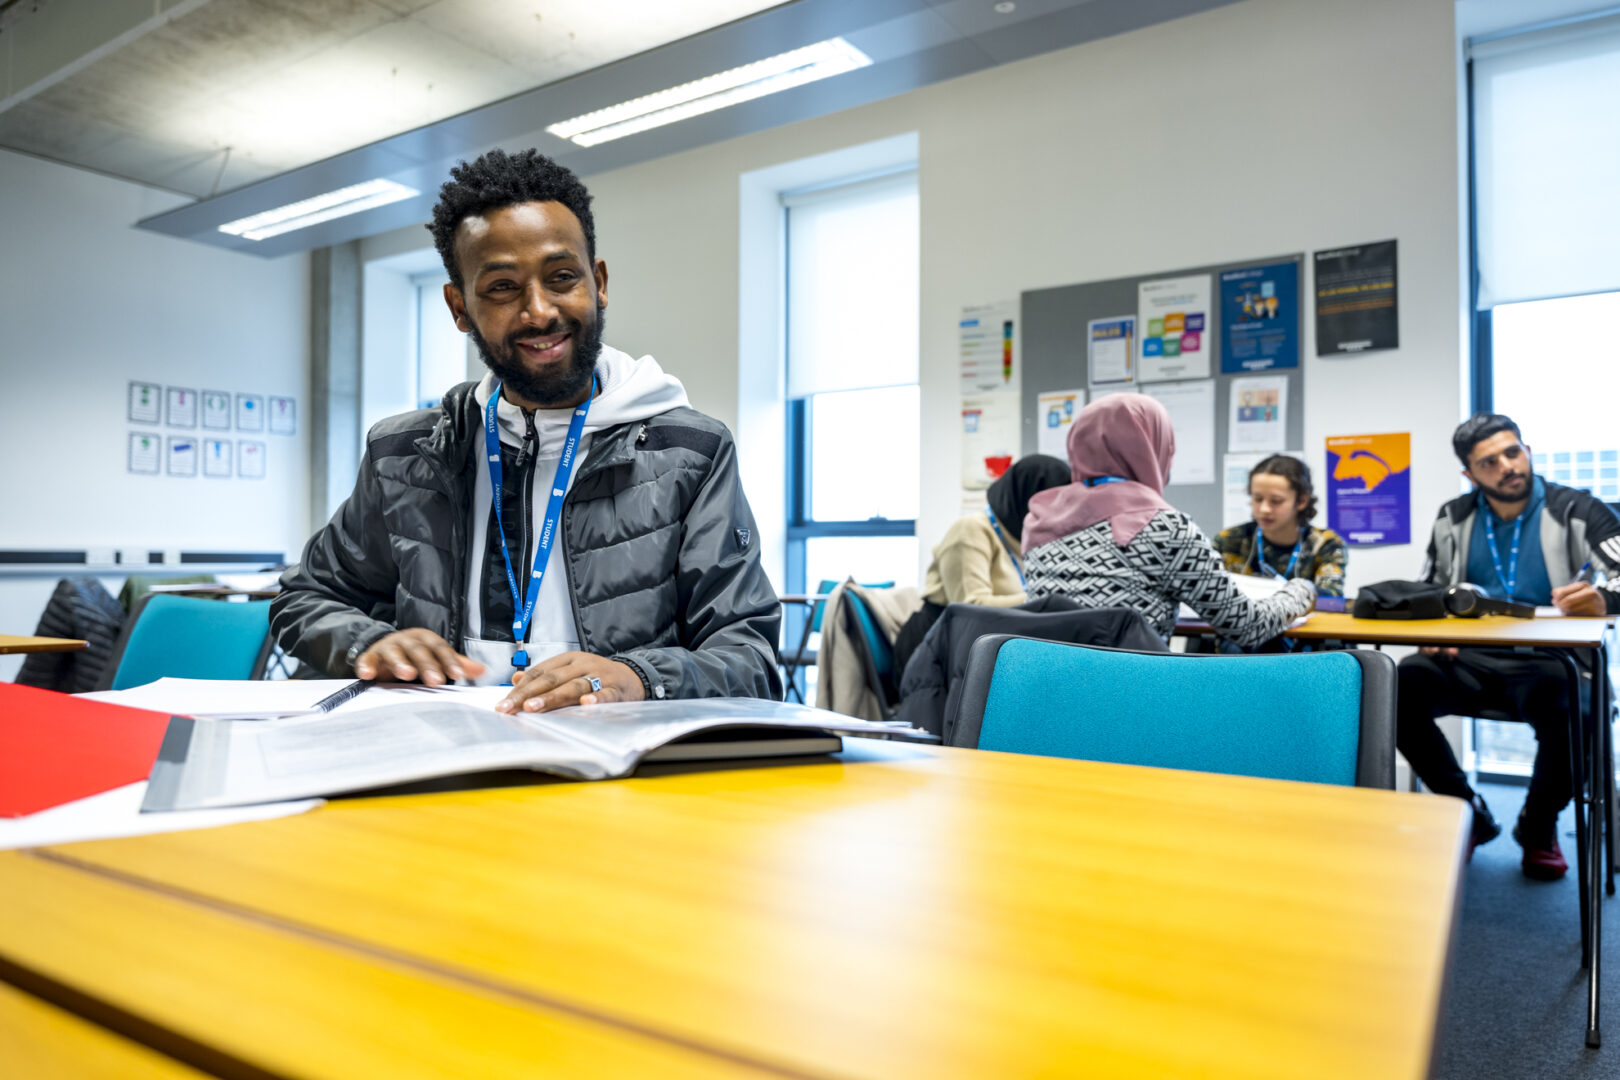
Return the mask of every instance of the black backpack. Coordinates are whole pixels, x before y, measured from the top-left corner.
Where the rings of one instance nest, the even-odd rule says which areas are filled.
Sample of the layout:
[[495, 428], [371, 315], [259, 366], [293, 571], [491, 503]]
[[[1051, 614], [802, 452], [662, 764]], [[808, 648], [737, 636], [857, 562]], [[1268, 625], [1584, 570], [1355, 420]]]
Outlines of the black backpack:
[[1355, 618], [1409, 620], [1439, 619], [1447, 616], [1444, 586], [1412, 581], [1392, 580], [1364, 586], [1357, 593], [1352, 612]]

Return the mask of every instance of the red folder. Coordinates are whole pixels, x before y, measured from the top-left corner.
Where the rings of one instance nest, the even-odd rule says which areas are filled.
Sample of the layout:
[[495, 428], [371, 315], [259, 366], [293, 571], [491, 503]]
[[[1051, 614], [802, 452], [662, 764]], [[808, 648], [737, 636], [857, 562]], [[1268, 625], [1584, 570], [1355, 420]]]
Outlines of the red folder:
[[18, 817], [146, 779], [152, 769], [170, 719], [167, 714], [80, 699], [67, 694], [0, 682], [0, 817]]

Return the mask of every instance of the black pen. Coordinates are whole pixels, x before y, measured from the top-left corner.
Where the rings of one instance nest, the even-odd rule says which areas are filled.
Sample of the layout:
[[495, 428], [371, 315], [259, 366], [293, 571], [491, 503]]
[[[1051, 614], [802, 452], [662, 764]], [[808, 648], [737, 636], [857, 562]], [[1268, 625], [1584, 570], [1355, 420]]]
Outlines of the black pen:
[[362, 680], [356, 680], [316, 703], [314, 707], [317, 712], [328, 713], [343, 704], [355, 698], [372, 684], [368, 681]]

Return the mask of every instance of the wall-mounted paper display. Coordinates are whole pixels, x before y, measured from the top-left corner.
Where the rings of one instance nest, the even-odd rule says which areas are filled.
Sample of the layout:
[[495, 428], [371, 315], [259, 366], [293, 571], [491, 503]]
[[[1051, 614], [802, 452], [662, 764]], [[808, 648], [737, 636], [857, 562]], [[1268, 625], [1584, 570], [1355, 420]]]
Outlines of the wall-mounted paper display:
[[232, 395], [228, 392], [204, 389], [201, 393], [201, 427], [210, 430], [230, 430], [232, 426]]
[[1255, 376], [1233, 379], [1229, 386], [1228, 452], [1256, 451], [1281, 452], [1286, 444], [1287, 376]]
[[1343, 355], [1398, 347], [1397, 242], [1392, 240], [1314, 253], [1317, 356]]
[[198, 469], [198, 440], [192, 436], [168, 436], [166, 440], [166, 475], [177, 477], [196, 477]]
[[1222, 373], [1239, 373], [1298, 367], [1300, 314], [1297, 261], [1278, 263], [1221, 272]]
[[260, 441], [238, 440], [238, 468], [237, 475], [242, 478], [261, 479], [265, 477], [266, 461], [266, 444]]
[[[1139, 284], [1137, 325], [1141, 346], [1138, 380], [1142, 382], [1202, 378], [1211, 375], [1209, 330], [1211, 307], [1211, 276], [1204, 274], [1185, 277], [1144, 281]], [[1209, 464], [1209, 483], [1215, 478], [1212, 459]]]
[[990, 304], [963, 306], [958, 327], [961, 395], [974, 395], [1004, 391], [1017, 392], [1019, 386], [1015, 369], [1017, 301], [1004, 301]]
[[229, 478], [233, 476], [233, 444], [230, 439], [212, 438], [203, 439], [203, 476], [214, 478]]
[[1077, 415], [1086, 402], [1086, 389], [1045, 392], [1037, 396], [1036, 422], [1037, 426], [1037, 451], [1067, 461], [1067, 435]]
[[195, 390], [169, 386], [166, 391], [166, 426], [181, 428], [197, 428], [199, 397]]
[[1352, 545], [1410, 543], [1410, 514], [1411, 488], [1409, 432], [1331, 437], [1326, 440], [1328, 526]]
[[1089, 320], [1087, 339], [1089, 382], [1093, 387], [1108, 384], [1129, 384], [1134, 380], [1136, 337], [1135, 331], [1136, 321], [1134, 315]]
[[269, 396], [267, 405], [269, 431], [274, 434], [293, 435], [296, 431], [296, 401], [293, 397]]
[[155, 424], [161, 423], [162, 397], [162, 388], [160, 384], [134, 381], [128, 383], [128, 420], [135, 422]]
[[962, 487], [971, 489], [986, 488], [1006, 471], [1020, 451], [1019, 400], [1016, 395], [997, 393], [963, 397], [961, 403]]
[[128, 439], [127, 469], [129, 473], [143, 475], [157, 475], [161, 472], [162, 454], [162, 437], [156, 434], [140, 432], [129, 432]]
[[265, 426], [264, 412], [264, 399], [262, 395], [237, 393], [235, 397], [236, 407], [236, 430], [255, 432], [263, 431]]
[[1175, 455], [1171, 467], [1170, 484], [1207, 484], [1216, 482], [1215, 449], [1215, 379], [1205, 379], [1141, 387], [1141, 392], [1156, 399], [1165, 407], [1171, 418], [1175, 439]]

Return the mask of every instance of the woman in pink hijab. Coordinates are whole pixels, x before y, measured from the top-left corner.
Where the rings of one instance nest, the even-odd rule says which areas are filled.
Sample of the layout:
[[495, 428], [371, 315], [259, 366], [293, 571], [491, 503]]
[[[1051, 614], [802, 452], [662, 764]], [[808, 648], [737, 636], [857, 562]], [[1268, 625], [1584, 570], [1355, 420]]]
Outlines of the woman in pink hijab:
[[1029, 596], [1060, 594], [1090, 608], [1129, 608], [1141, 612], [1167, 641], [1173, 632], [1178, 604], [1187, 603], [1223, 637], [1241, 646], [1256, 646], [1276, 637], [1315, 603], [1315, 588], [1308, 579], [1294, 579], [1265, 600], [1253, 600], [1235, 587], [1206, 535], [1187, 515], [1171, 507], [1161, 494], [1169, 480], [1176, 442], [1169, 415], [1159, 401], [1142, 394], [1112, 394], [1084, 407], [1068, 433], [1067, 447], [1074, 483], [1041, 492], [1031, 500], [1023, 534]]

